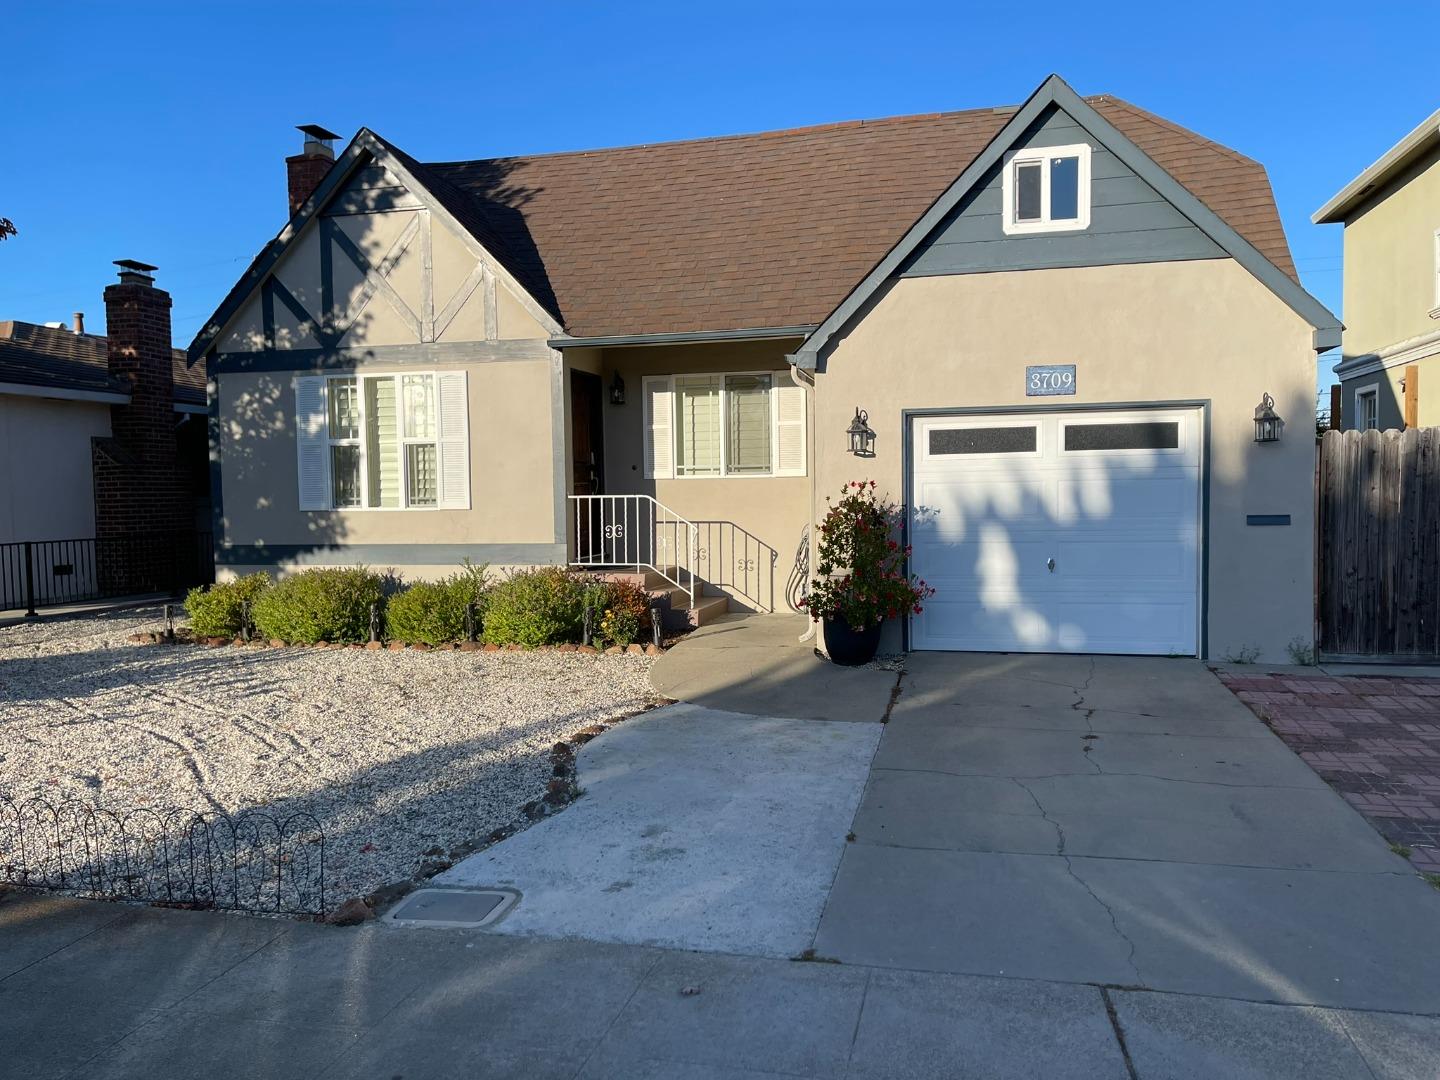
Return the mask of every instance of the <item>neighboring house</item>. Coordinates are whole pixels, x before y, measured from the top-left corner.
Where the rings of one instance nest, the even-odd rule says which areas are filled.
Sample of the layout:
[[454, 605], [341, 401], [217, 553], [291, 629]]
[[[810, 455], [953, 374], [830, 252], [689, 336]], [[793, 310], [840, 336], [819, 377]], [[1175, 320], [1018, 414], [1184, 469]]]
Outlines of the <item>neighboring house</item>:
[[[135, 531], [193, 528], [198, 520], [208, 529], [208, 453], [205, 436], [206, 393], [204, 368], [187, 365], [185, 352], [169, 347], [169, 295], [151, 287], [149, 274], [122, 268], [121, 284], [106, 291], [112, 330], [110, 338], [84, 333], [82, 313], [75, 313], [73, 326], [0, 320], [0, 543], [28, 540], [68, 540]], [[163, 348], [155, 327], [125, 319], [116, 306], [136, 297], [155, 306], [143, 314], [165, 319]], [[172, 492], [174, 508], [164, 505]]]
[[1312, 216], [1317, 224], [1344, 223], [1343, 356], [1335, 370], [1340, 382], [1340, 425], [1346, 429], [1440, 426], [1440, 114], [1437, 110], [1341, 190]]
[[[291, 221], [258, 257], [190, 347], [192, 361], [208, 360], [223, 504], [220, 558], [231, 572], [354, 562], [440, 575], [465, 557], [498, 565], [643, 561], [740, 609], [783, 609], [802, 535], [846, 482], [864, 477], [915, 506], [912, 567], [940, 590], [921, 615], [894, 623], [908, 648], [1224, 655], [1251, 647], [1280, 660], [1289, 640], [1313, 636], [1313, 447], [1309, 434], [1316, 351], [1339, 343], [1338, 321], [1299, 286], [1264, 169], [1252, 160], [1110, 96], [1082, 99], [1053, 76], [1024, 105], [587, 152], [423, 165], [366, 129], [330, 164], [326, 131], [314, 128], [291, 166]], [[1277, 443], [1256, 444], [1254, 410], [1268, 392], [1293, 429]], [[858, 408], [875, 436], [849, 453]]]

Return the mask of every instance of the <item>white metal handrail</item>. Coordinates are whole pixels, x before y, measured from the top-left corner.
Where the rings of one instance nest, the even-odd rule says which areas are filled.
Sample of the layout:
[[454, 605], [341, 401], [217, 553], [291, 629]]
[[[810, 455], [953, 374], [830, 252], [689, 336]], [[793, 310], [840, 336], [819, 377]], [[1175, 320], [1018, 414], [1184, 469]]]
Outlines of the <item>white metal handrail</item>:
[[574, 506], [575, 546], [570, 565], [595, 569], [634, 568], [637, 572], [648, 570], [655, 572], [672, 585], [685, 591], [689, 608], [694, 606], [696, 591], [695, 566], [698, 559], [698, 527], [649, 495], [569, 495]]

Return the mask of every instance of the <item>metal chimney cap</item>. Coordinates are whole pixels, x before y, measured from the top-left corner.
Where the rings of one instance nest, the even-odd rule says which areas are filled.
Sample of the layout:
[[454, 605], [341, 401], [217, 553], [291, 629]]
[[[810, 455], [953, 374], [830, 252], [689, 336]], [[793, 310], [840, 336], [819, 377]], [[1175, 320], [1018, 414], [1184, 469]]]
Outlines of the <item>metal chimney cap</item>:
[[341, 137], [338, 134], [334, 133], [323, 127], [318, 125], [308, 124], [310, 125], [297, 125], [297, 130], [317, 141], [335, 140]]
[[140, 262], [134, 260], [125, 259], [121, 260], [114, 260], [114, 264], [126, 270], [142, 273], [149, 273], [158, 269], [157, 266]]

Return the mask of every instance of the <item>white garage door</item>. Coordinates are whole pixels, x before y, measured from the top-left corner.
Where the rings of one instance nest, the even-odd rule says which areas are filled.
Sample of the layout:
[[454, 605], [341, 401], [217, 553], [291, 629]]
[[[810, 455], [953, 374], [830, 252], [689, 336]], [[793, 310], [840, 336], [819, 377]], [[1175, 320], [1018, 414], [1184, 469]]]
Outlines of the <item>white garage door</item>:
[[950, 416], [913, 418], [912, 569], [938, 590], [912, 622], [912, 645], [915, 649], [1196, 655], [1198, 636], [1201, 438], [1198, 409]]

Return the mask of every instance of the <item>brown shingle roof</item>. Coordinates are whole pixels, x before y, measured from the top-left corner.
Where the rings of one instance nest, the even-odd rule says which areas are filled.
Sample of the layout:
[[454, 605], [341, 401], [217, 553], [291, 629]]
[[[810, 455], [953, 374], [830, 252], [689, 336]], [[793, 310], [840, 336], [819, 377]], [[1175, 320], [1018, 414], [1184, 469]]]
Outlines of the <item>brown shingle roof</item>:
[[[107, 338], [18, 321], [0, 321], [0, 382], [66, 390], [117, 393], [128, 393], [128, 388], [110, 376], [107, 361]], [[202, 405], [206, 404], [206, 377], [204, 363], [189, 367], [184, 350], [173, 350], [174, 397], [177, 402]]]
[[[822, 321], [978, 154], [1015, 112], [1007, 108], [909, 116], [766, 133], [581, 152], [423, 165], [424, 180], [441, 183], [435, 196], [463, 213], [462, 191], [475, 205], [464, 225], [502, 249], [495, 252], [575, 336], [589, 337], [817, 324]], [[1265, 170], [1253, 160], [1111, 96], [1086, 99], [1110, 122], [1293, 279], [1296, 275]]]

